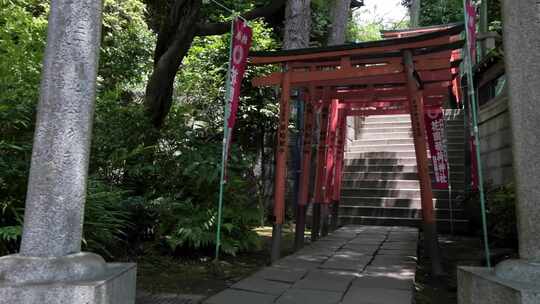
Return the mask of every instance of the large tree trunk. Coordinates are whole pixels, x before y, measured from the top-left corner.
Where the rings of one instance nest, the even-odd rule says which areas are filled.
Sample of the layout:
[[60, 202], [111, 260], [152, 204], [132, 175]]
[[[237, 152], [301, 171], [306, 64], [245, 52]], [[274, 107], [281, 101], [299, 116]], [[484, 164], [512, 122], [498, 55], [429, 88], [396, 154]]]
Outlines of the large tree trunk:
[[328, 45], [335, 45], [344, 44], [346, 39], [347, 26], [348, 24], [351, 5], [351, 0], [334, 0], [331, 7], [331, 20], [332, 22], [328, 39]]
[[311, 23], [311, 0], [289, 0], [286, 5], [285, 18], [285, 29], [284, 34], [283, 49], [296, 49], [309, 47]]
[[410, 11], [410, 26], [411, 28], [420, 26], [420, 14], [421, 4], [421, 0], [411, 0]]
[[201, 0], [176, 0], [172, 5], [169, 16], [162, 23], [158, 36], [157, 44], [154, 56], [154, 70], [149, 79], [146, 89], [145, 102], [145, 106], [153, 125], [157, 128], [161, 127], [171, 107], [172, 97], [175, 77], [183, 59], [188, 52], [196, 32], [198, 19], [201, 6]]

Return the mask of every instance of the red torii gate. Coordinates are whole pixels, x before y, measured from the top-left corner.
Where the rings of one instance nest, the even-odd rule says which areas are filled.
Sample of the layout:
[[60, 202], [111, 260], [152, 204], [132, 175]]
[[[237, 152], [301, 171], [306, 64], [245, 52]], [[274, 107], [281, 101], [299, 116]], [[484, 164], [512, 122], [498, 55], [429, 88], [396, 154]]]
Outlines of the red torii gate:
[[290, 90], [296, 88], [304, 91], [305, 102], [304, 143], [299, 192], [297, 227], [303, 236], [305, 208], [309, 200], [309, 181], [311, 169], [311, 146], [315, 123], [315, 111], [320, 113], [320, 130], [316, 169], [312, 233], [316, 238], [318, 234], [321, 206], [334, 205], [333, 220], [337, 221], [337, 209], [339, 201], [344, 154], [347, 116], [397, 114], [410, 113], [411, 117], [420, 184], [424, 229], [431, 253], [436, 255], [436, 230], [426, 144], [425, 139], [424, 106], [440, 106], [448, 99], [460, 100], [459, 76], [460, 50], [464, 43], [460, 35], [463, 30], [463, 24], [445, 26], [398, 31], [394, 38], [378, 41], [330, 47], [268, 52], [253, 52], [250, 57], [252, 65], [281, 64], [282, 71], [253, 79], [253, 86], [281, 86], [280, 115], [276, 161], [275, 194], [274, 214], [276, 231], [273, 242], [272, 261], [279, 258], [279, 241], [285, 210], [286, 176]]

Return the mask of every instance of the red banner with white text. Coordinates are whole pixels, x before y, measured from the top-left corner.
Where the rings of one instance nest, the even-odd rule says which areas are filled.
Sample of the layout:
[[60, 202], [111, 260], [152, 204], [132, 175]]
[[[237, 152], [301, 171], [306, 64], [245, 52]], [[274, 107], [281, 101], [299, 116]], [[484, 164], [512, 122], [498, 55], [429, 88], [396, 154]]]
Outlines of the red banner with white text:
[[240, 98], [240, 91], [247, 64], [248, 56], [252, 41], [252, 30], [245, 21], [238, 18], [233, 22], [233, 27], [229, 68], [227, 84], [227, 90], [228, 96], [226, 96], [225, 127], [227, 136], [226, 139], [226, 155], [228, 155], [232, 136], [232, 131], [235, 125]]
[[431, 158], [433, 166], [434, 181], [432, 185], [434, 189], [449, 189], [449, 184], [448, 159], [448, 154], [446, 150], [445, 137], [445, 123], [442, 108], [438, 107], [431, 107], [426, 109], [425, 114], [425, 122]]
[[476, 52], [476, 9], [471, 0], [466, 0], [465, 8], [467, 17], [467, 21], [466, 24], [468, 33], [469, 32], [468, 46], [470, 53], [471, 59], [471, 63], [473, 66], [476, 62], [477, 55]]

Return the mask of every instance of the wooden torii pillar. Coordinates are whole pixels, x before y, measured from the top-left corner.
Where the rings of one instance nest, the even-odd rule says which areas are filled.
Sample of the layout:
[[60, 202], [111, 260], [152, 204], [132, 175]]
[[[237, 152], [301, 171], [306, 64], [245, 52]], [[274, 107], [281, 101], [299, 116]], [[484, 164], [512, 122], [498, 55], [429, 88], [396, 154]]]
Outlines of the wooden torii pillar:
[[347, 130], [347, 109], [340, 109], [339, 114], [338, 125], [336, 149], [335, 166], [335, 173], [332, 196], [332, 207], [331, 222], [330, 224], [331, 230], [336, 230], [339, 224], [339, 209], [341, 194], [341, 190], [343, 170], [344, 161], [345, 145]]
[[324, 198], [323, 199], [324, 203], [322, 212], [323, 216], [322, 223], [322, 236], [328, 235], [329, 229], [328, 217], [329, 215], [329, 207], [332, 202], [333, 185], [335, 174], [336, 137], [337, 128], [338, 126], [339, 100], [335, 99], [331, 99], [328, 122], [328, 129], [325, 143], [326, 153], [324, 174], [323, 191]]
[[304, 111], [303, 139], [300, 184], [298, 196], [298, 203], [296, 213], [295, 248], [297, 250], [304, 246], [304, 241], [306, 218], [306, 207], [309, 201], [309, 191], [311, 172], [312, 151], [314, 124], [315, 122], [313, 92], [306, 100]]
[[312, 227], [311, 239], [314, 241], [318, 240], [320, 231], [321, 215], [321, 205], [324, 204], [325, 165], [326, 155], [326, 144], [328, 128], [329, 114], [329, 110], [328, 103], [324, 103], [325, 99], [323, 98], [320, 111], [320, 133], [318, 147], [316, 169], [315, 194], [313, 204]]
[[272, 240], [271, 261], [274, 262], [280, 258], [281, 252], [281, 248], [282, 226], [284, 222], [285, 212], [285, 205], [287, 166], [288, 140], [288, 130], [290, 111], [290, 91], [291, 87], [290, 82], [290, 73], [288, 65], [284, 65], [284, 75], [282, 80], [279, 119], [276, 160], [275, 182], [274, 223], [272, 233]]
[[416, 75], [415, 67], [412, 52], [411, 50], [403, 50], [403, 63], [407, 79], [407, 83], [409, 106], [411, 118], [417, 164], [418, 175], [420, 182], [422, 213], [423, 219], [425, 248], [428, 250], [432, 263], [432, 272], [439, 275], [443, 273], [440, 261], [438, 241], [435, 215], [433, 205], [433, 197], [431, 181], [428, 162], [426, 138], [426, 132], [424, 116], [424, 107], [422, 85]]

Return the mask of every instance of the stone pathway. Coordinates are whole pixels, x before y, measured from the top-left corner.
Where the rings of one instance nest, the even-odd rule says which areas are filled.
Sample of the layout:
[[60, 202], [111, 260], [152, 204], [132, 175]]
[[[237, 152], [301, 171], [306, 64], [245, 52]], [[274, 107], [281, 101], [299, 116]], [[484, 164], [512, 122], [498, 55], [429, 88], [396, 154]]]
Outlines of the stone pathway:
[[199, 303], [204, 298], [203, 296], [191, 295], [163, 294], [151, 294], [142, 292], [138, 292], [136, 302], [136, 304], [194, 304]]
[[276, 263], [237, 283], [230, 288], [205, 300], [204, 304], [353, 304], [413, 304], [417, 253], [418, 230], [414, 228], [402, 227], [346, 226], [292, 255], [281, 259]]

